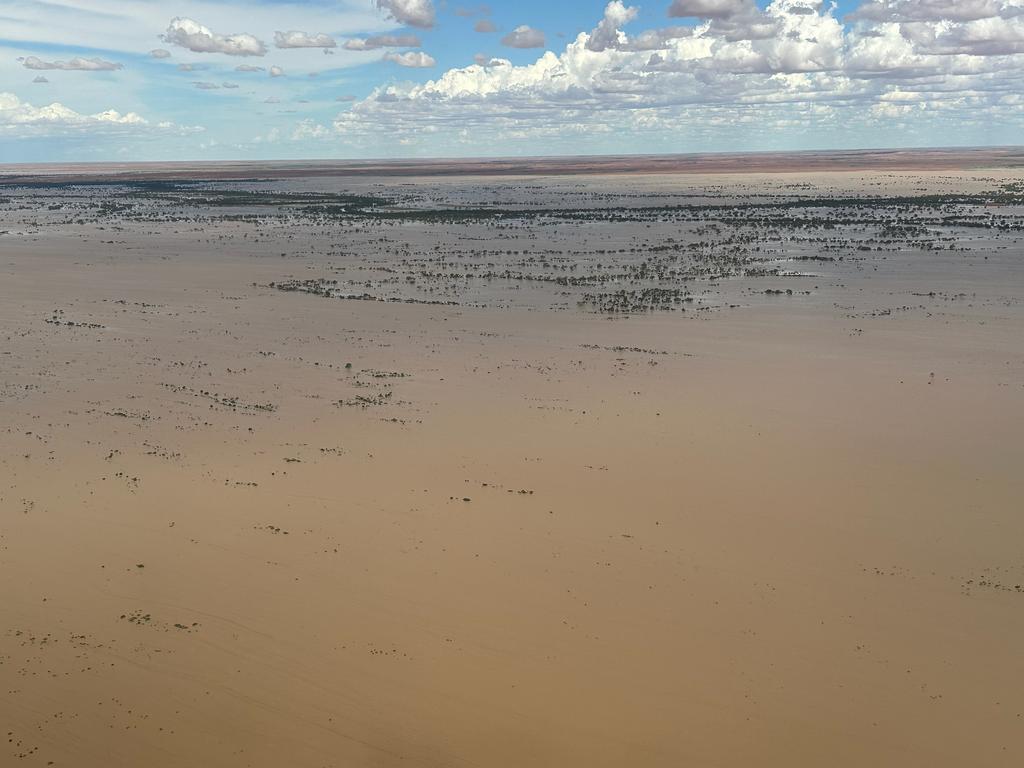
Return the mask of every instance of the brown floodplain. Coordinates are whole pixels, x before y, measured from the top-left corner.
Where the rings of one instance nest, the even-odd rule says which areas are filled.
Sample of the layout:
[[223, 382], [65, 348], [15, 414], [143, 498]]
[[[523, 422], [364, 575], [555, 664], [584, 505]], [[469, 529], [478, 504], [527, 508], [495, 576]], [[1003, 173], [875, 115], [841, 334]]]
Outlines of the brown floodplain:
[[118, 172], [38, 184], [8, 177], [0, 199], [0, 765], [75, 767], [623, 766], [997, 768], [1024, 763], [1024, 344], [1024, 174], [1015, 167], [844, 170], [831, 166], [785, 172], [575, 173], [363, 176], [246, 167], [243, 181], [171, 169], [152, 186]]

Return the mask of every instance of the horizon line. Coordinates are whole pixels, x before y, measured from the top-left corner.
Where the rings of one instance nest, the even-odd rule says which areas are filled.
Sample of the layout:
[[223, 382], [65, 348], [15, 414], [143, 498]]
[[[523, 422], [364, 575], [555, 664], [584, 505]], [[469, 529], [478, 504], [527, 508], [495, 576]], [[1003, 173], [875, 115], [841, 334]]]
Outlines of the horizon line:
[[[69, 178], [129, 176], [141, 179], [170, 180], [188, 170], [201, 171], [196, 180], [228, 179], [223, 173], [243, 169], [267, 169], [272, 177], [312, 175], [317, 176], [417, 175], [415, 171], [429, 171], [428, 175], [535, 175], [539, 174], [570, 175], [612, 173], [707, 173], [824, 171], [962, 169], [980, 167], [971, 163], [980, 157], [1003, 162], [1002, 167], [1024, 167], [1024, 145], [901, 147], [874, 147], [847, 149], [759, 150], [723, 152], [492, 156], [337, 159], [330, 158], [274, 159], [34, 162], [24, 163], [0, 163], [0, 183], [37, 178]], [[935, 164], [938, 155], [945, 164]]]

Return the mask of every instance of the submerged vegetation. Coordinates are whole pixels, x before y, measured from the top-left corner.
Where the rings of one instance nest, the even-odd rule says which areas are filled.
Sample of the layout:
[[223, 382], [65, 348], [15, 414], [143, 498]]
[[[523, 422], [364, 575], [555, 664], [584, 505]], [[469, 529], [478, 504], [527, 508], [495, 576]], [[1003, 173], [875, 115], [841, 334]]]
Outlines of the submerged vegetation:
[[[992, 179], [987, 188], [967, 190], [950, 178], [947, 192], [930, 189], [883, 194], [860, 194], [803, 183], [751, 189], [705, 186], [640, 195], [627, 188], [596, 190], [569, 180], [557, 191], [530, 180], [491, 185], [478, 181], [470, 195], [457, 186], [362, 182], [349, 189], [297, 189], [279, 181], [236, 181], [44, 182], [18, 188], [7, 204], [26, 211], [27, 220], [77, 231], [104, 231], [113, 247], [118, 232], [137, 226], [158, 227], [179, 234], [218, 230], [209, 246], [229, 248], [241, 258], [317, 261], [317, 274], [301, 274], [286, 266], [277, 278], [255, 286], [330, 299], [452, 306], [540, 307], [618, 315], [645, 312], [704, 312], [738, 307], [756, 300], [812, 294], [826, 284], [835, 289], [847, 278], [915, 254], [947, 253], [970, 259], [993, 247], [1008, 248], [1024, 234], [1024, 183]], [[76, 327], [97, 327], [56, 314], [47, 323]], [[25, 202], [30, 195], [46, 200], [46, 206]]]

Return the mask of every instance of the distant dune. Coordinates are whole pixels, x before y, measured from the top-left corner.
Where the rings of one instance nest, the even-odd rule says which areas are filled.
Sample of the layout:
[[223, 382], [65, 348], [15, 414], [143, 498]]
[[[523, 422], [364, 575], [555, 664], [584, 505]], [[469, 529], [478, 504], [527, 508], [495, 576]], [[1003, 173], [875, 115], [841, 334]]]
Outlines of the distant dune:
[[405, 160], [335, 160], [313, 161], [219, 162], [20, 164], [0, 165], [0, 185], [53, 181], [54, 177], [78, 182], [100, 182], [115, 179], [154, 180], [239, 180], [299, 177], [394, 176], [422, 177], [443, 176], [620, 174], [689, 173], [773, 173], [862, 170], [961, 170], [990, 168], [1024, 168], [1024, 147], [994, 148], [894, 149], [754, 153], [501, 158]]

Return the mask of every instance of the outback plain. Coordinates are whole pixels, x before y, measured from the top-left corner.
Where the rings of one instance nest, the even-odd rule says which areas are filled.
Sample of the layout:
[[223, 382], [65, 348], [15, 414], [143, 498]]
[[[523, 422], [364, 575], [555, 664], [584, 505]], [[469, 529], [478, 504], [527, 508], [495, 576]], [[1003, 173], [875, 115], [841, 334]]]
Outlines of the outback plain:
[[15, 766], [293, 766], [300, 768], [363, 766], [1015, 766], [1024, 759], [1024, 155], [1006, 151], [895, 156], [664, 160], [336, 167], [96, 167], [1, 169], [0, 209], [0, 764]]

